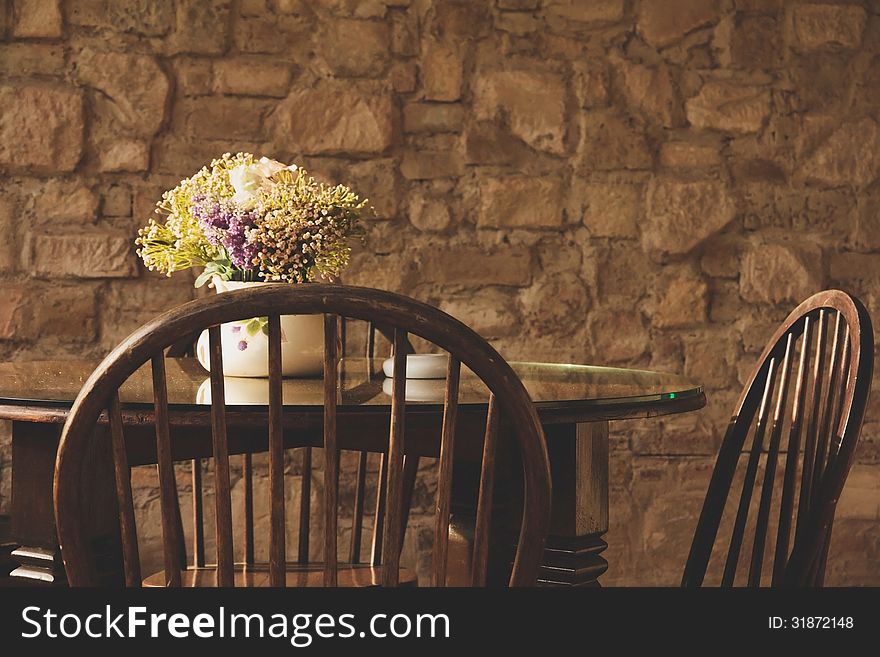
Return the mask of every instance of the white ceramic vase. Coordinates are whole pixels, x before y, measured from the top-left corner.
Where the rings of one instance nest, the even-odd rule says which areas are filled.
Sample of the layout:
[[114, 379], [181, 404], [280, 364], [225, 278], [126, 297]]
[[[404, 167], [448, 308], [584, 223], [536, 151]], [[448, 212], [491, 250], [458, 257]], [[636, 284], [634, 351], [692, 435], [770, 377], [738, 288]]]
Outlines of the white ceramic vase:
[[[323, 317], [319, 315], [282, 315], [280, 320], [282, 336], [282, 375], [292, 377], [308, 377], [320, 375], [323, 370]], [[221, 325], [222, 349], [224, 376], [245, 377], [268, 377], [268, 338], [264, 331], [266, 318], [254, 318], [249, 320]], [[213, 283], [217, 293], [268, 284], [263, 282], [224, 281], [214, 277]], [[200, 363], [206, 370], [210, 370], [208, 330], [204, 330], [197, 341], [196, 355]]]

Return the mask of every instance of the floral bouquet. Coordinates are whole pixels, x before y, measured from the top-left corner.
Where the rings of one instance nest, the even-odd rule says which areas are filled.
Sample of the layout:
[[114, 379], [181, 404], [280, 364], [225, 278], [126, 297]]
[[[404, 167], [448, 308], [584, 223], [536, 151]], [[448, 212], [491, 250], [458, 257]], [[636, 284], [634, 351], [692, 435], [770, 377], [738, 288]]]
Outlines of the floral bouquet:
[[215, 277], [223, 280], [304, 283], [320, 278], [335, 279], [348, 264], [350, 255], [349, 238], [364, 235], [359, 221], [368, 204], [344, 185], [328, 186], [318, 183], [301, 168], [245, 153], [227, 154], [164, 194], [156, 209], [162, 220], [153, 219], [137, 233], [137, 252], [149, 269], [171, 274], [179, 270], [203, 265], [204, 271], [196, 280], [197, 287]]
[[[344, 185], [328, 186], [316, 182], [304, 169], [265, 158], [257, 160], [250, 153], [226, 154], [164, 194], [155, 211], [162, 219], [153, 218], [140, 230], [136, 242], [139, 254], [148, 268], [168, 274], [192, 267], [205, 267], [195, 282], [196, 288], [211, 280], [217, 292], [269, 282], [303, 283], [321, 279], [333, 281], [349, 263], [350, 254], [349, 238], [364, 235], [359, 222], [368, 204]], [[267, 317], [258, 317], [221, 325], [224, 375], [267, 377]], [[282, 373], [293, 377], [320, 374], [323, 366], [323, 318], [313, 315], [281, 316]], [[207, 332], [203, 332], [196, 345], [196, 355], [204, 367], [209, 370]]]

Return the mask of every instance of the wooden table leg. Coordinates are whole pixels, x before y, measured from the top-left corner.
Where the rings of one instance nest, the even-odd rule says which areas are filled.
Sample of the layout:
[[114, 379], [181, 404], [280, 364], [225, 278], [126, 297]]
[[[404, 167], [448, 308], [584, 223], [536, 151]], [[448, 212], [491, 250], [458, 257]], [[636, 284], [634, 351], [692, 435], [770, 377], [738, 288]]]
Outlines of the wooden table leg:
[[56, 534], [52, 493], [55, 456], [61, 429], [60, 425], [19, 422], [12, 422], [12, 538], [19, 545], [12, 553], [12, 558], [19, 564], [9, 575], [12, 584], [67, 585]]
[[[609, 459], [608, 428], [607, 420], [593, 423], [550, 425], [544, 427], [550, 460], [553, 489], [550, 529], [538, 583], [545, 586], [599, 586], [598, 578], [608, 569], [607, 561], [601, 556], [608, 545], [603, 538], [608, 529]], [[466, 585], [472, 545], [478, 464], [457, 463], [453, 479], [453, 514], [451, 522], [448, 567], [450, 585]], [[520, 496], [512, 481], [520, 475], [518, 468], [496, 478], [496, 498], [504, 507], [506, 502], [515, 505]], [[503, 551], [511, 546], [500, 540], [494, 547]], [[495, 583], [503, 582], [506, 572], [499, 572]]]
[[553, 488], [550, 530], [546, 545], [544, 563], [539, 576], [539, 584], [562, 586], [599, 586], [598, 578], [609, 568], [607, 562], [601, 555], [608, 545], [602, 538], [608, 528], [609, 460], [608, 421], [590, 423], [546, 426], [545, 431], [550, 459]]

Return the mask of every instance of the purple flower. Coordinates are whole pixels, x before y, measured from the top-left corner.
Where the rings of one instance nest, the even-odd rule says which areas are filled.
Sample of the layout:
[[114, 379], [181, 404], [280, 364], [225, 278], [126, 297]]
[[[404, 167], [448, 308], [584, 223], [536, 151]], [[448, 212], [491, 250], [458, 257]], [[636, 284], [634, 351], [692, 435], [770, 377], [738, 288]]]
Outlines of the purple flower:
[[209, 243], [213, 246], [222, 246], [235, 266], [245, 270], [253, 267], [253, 261], [258, 251], [257, 245], [248, 242], [247, 231], [254, 227], [257, 215], [256, 211], [246, 211], [229, 200], [219, 200], [206, 196], [198, 195], [193, 198], [192, 214], [204, 232]]
[[241, 328], [243, 328], [239, 325], [236, 325], [231, 327], [231, 332], [235, 334], [239, 334], [241, 332]]
[[247, 341], [243, 340], [242, 340], [240, 341], [239, 341], [237, 346], [239, 351], [243, 351], [247, 349], [248, 345]]

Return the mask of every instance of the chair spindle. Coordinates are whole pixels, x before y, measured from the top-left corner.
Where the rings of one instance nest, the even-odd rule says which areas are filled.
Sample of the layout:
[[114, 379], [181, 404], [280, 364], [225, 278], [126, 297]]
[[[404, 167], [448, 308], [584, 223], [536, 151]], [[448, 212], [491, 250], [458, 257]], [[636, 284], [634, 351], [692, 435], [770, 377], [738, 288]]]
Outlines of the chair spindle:
[[269, 458], [270, 534], [269, 565], [270, 585], [274, 587], [283, 587], [286, 583], [286, 558], [284, 476], [283, 413], [281, 362], [282, 357], [280, 315], [268, 315], [269, 414]]

